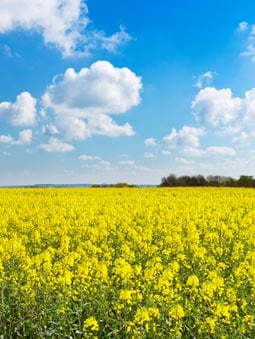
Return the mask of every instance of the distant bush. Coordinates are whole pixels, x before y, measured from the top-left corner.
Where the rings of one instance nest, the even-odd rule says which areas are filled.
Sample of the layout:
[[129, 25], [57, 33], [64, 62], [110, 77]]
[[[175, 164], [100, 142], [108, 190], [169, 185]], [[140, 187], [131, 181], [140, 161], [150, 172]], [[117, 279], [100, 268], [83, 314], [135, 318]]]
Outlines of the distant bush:
[[161, 179], [160, 187], [175, 187], [179, 186], [183, 187], [187, 186], [194, 187], [208, 186], [219, 187], [250, 187], [255, 188], [255, 179], [253, 179], [253, 176], [241, 175], [238, 180], [231, 177], [222, 176], [218, 175], [210, 175], [205, 178], [203, 175], [190, 176], [186, 175], [177, 177], [175, 174], [171, 174]]

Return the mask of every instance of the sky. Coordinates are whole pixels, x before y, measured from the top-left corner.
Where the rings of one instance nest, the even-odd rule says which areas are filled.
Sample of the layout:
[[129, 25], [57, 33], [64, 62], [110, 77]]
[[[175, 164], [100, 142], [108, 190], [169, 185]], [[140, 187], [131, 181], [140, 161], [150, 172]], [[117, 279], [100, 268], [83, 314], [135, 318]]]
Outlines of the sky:
[[138, 0], [0, 0], [0, 185], [61, 184], [95, 184], [125, 182], [136, 184], [159, 184], [162, 177], [174, 173], [178, 175], [223, 175], [237, 178], [241, 175], [255, 175], [255, 3], [251, 0], [160, 0], [156, 1]]

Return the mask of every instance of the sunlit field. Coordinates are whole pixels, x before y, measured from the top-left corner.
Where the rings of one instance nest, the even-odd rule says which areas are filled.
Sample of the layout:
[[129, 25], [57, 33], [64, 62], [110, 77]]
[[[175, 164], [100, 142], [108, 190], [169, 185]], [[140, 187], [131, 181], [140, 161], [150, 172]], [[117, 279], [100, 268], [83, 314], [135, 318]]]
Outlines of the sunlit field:
[[169, 189], [151, 188], [46, 189], [0, 189], [0, 337], [5, 338], [208, 338], [255, 338], [255, 193], [254, 189], [188, 188]]

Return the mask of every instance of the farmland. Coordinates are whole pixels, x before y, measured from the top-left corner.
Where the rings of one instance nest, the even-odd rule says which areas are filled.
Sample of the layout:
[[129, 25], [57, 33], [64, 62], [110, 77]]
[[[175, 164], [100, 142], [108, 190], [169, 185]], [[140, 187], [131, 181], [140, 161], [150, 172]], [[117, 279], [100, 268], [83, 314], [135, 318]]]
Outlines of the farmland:
[[255, 190], [239, 188], [126, 188], [18, 189], [0, 189], [0, 336], [4, 338], [24, 337], [35, 338], [237, 338], [253, 338], [255, 331]]

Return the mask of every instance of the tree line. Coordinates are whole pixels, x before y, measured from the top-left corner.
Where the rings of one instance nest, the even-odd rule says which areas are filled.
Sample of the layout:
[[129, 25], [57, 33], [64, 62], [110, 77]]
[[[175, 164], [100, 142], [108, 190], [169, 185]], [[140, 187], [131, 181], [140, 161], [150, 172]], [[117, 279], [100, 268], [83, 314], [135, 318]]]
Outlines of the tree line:
[[243, 175], [240, 176], [238, 180], [231, 177], [222, 176], [218, 175], [210, 175], [206, 177], [202, 175], [189, 176], [187, 175], [179, 176], [179, 177], [174, 174], [171, 174], [161, 179], [160, 187], [175, 187], [182, 186], [200, 187], [204, 186], [223, 187], [250, 187], [255, 188], [255, 180], [253, 176]]

